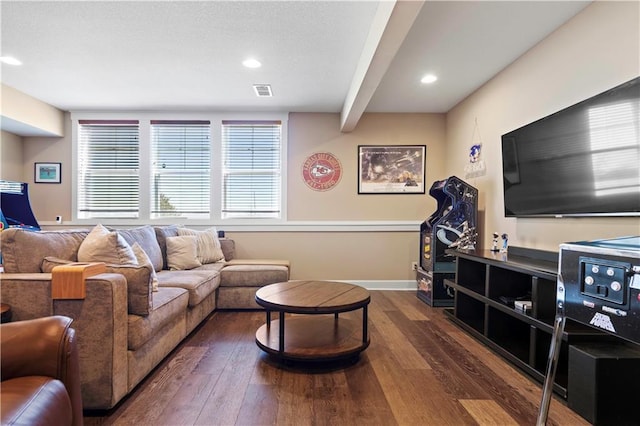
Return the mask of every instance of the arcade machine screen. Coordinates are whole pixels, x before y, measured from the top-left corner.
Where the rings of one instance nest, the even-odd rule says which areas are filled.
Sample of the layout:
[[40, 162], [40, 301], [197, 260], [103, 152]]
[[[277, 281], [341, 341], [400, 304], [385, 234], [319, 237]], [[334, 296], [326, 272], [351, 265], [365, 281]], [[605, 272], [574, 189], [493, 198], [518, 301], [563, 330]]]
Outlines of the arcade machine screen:
[[4, 226], [13, 227], [17, 227], [30, 230], [39, 231], [40, 227], [35, 217], [31, 208], [28, 192], [28, 184], [23, 182], [15, 182], [3, 180], [0, 183], [0, 213], [3, 218], [3, 222]]

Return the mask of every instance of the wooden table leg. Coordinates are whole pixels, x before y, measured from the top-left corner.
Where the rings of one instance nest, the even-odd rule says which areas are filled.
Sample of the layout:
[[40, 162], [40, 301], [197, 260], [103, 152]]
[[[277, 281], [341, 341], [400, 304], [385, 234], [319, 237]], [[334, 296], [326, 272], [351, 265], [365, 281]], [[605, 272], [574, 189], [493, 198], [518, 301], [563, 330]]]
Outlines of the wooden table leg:
[[280, 311], [279, 316], [279, 351], [280, 353], [284, 353], [284, 347], [285, 329], [284, 325], [285, 317], [285, 313]]
[[368, 340], [368, 307], [366, 304], [363, 308], [363, 336], [362, 340], [363, 344], [366, 344]]

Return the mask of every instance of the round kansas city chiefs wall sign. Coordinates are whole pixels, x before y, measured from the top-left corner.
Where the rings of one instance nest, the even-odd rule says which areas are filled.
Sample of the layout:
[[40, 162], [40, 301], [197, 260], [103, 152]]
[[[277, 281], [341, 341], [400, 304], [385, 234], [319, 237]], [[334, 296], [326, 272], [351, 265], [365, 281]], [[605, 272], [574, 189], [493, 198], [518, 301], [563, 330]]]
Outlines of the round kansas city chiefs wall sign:
[[324, 152], [313, 154], [306, 159], [303, 164], [302, 169], [303, 178], [306, 184], [312, 189], [318, 191], [324, 191], [332, 189], [341, 179], [342, 171], [341, 163], [333, 154]]

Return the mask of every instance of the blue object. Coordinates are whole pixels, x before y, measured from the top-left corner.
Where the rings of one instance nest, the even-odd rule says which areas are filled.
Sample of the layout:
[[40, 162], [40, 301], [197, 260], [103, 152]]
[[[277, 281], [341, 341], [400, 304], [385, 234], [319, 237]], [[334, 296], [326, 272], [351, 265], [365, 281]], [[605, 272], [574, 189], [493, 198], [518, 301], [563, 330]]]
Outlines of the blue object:
[[28, 184], [24, 182], [17, 182], [0, 180], [0, 214], [2, 214], [2, 221], [4, 228], [13, 227], [17, 227], [32, 230], [39, 231], [40, 227], [35, 217], [31, 208], [28, 192]]

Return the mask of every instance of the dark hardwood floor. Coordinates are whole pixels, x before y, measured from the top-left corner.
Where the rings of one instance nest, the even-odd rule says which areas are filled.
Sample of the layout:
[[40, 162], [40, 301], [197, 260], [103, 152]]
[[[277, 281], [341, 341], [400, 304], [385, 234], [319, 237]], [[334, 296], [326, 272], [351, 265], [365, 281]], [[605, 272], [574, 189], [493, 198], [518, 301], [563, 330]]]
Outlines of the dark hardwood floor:
[[[112, 411], [85, 416], [85, 425], [111, 424], [152, 425], [488, 425], [535, 425], [541, 394], [541, 386], [513, 368], [502, 359], [446, 319], [441, 308], [432, 308], [417, 299], [415, 292], [389, 291], [372, 291], [369, 309], [369, 327], [371, 343], [358, 362], [341, 368], [304, 370], [295, 366], [280, 368], [255, 345], [255, 332], [266, 320], [263, 312], [216, 312], [207, 320], [149, 375], [133, 393]], [[587, 425], [585, 421], [554, 396], [547, 425]]]

